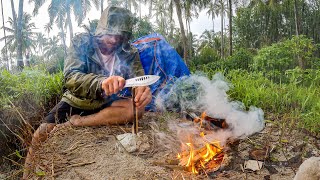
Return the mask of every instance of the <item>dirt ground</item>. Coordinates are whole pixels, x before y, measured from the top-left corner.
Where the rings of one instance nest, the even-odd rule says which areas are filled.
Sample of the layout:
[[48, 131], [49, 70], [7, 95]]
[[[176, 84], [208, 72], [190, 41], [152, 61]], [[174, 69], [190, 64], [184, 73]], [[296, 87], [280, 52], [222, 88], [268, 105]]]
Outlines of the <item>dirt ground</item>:
[[[229, 144], [224, 148], [225, 158], [221, 166], [215, 171], [203, 171], [197, 175], [187, 172], [185, 168], [178, 165], [176, 156], [180, 149], [180, 144], [175, 136], [175, 132], [171, 132], [167, 126], [169, 121], [182, 121], [178, 114], [170, 113], [163, 114], [159, 113], [147, 113], [140, 122], [139, 127], [142, 128], [138, 130], [147, 136], [148, 148], [142, 152], [140, 151], [132, 153], [125, 151], [115, 136], [127, 132], [131, 132], [131, 125], [124, 126], [104, 127], [95, 127], [75, 128], [69, 127], [60, 129], [49, 137], [36, 153], [36, 169], [29, 179], [73, 179], [77, 180], [106, 179], [235, 179], [270, 179], [279, 180], [292, 179], [300, 164], [307, 158], [313, 156], [320, 156], [320, 139], [305, 132], [288, 128], [281, 128], [283, 122], [275, 117], [269, 117], [267, 121], [264, 130], [244, 139], [236, 140]], [[263, 164], [261, 170], [255, 171], [244, 169], [244, 162], [250, 160], [260, 159]], [[261, 152], [267, 152], [267, 156], [253, 156], [254, 152]], [[10, 178], [14, 179], [19, 177], [15, 176]]]

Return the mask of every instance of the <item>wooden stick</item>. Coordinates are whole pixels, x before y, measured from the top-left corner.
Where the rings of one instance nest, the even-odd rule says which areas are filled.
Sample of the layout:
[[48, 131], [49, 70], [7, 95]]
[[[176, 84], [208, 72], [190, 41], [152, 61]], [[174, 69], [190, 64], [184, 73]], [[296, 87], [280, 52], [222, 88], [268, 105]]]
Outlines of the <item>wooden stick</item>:
[[134, 99], [135, 99], [135, 87], [132, 87], [132, 94], [133, 110], [133, 117], [135, 118], [133, 122], [133, 134], [137, 134], [138, 132], [138, 115], [137, 110]]

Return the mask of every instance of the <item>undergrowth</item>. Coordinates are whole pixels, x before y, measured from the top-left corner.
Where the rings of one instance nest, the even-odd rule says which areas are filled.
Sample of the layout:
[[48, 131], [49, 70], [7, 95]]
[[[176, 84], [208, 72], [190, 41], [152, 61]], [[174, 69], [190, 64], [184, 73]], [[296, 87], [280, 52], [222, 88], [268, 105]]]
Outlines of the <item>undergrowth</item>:
[[[291, 119], [298, 119], [297, 122], [298, 126], [306, 129], [309, 131], [318, 135], [320, 134], [320, 70], [314, 70], [310, 69], [306, 70], [296, 69], [289, 70], [284, 73], [289, 82], [283, 83], [274, 82], [268, 79], [260, 72], [249, 72], [245, 70], [229, 70], [229, 71], [213, 69], [213, 68], [202, 66], [202, 69], [196, 69], [201, 71], [210, 78], [217, 72], [224, 72], [226, 77], [234, 87], [228, 92], [230, 98], [233, 100], [237, 100], [243, 102], [246, 107], [254, 106], [262, 108], [266, 113], [273, 114], [284, 115], [282, 114], [291, 115]], [[194, 72], [195, 68], [190, 68]]]

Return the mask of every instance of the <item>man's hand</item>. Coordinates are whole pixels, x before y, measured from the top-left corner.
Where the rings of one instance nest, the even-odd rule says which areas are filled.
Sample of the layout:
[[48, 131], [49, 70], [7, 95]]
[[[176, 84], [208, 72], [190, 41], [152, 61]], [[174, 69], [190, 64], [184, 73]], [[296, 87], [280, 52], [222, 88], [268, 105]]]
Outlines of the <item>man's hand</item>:
[[135, 97], [134, 101], [136, 105], [136, 107], [140, 109], [141, 108], [143, 108], [150, 103], [152, 99], [152, 95], [149, 87], [147, 86], [139, 86], [141, 87], [136, 87], [135, 92]]
[[125, 83], [125, 79], [119, 76], [111, 76], [102, 81], [101, 87], [103, 90], [107, 96], [118, 93], [118, 92], [124, 88]]

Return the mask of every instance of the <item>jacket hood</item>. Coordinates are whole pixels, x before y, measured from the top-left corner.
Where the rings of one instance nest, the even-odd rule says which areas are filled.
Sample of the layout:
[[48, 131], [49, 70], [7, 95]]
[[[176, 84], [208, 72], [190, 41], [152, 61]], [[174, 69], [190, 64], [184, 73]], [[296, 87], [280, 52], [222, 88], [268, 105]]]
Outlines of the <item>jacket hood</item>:
[[128, 34], [132, 34], [133, 18], [133, 17], [132, 13], [128, 10], [120, 7], [114, 6], [110, 6], [104, 10], [98, 23], [97, 28], [95, 34], [97, 36], [106, 34], [117, 35], [122, 35], [126, 33]]

